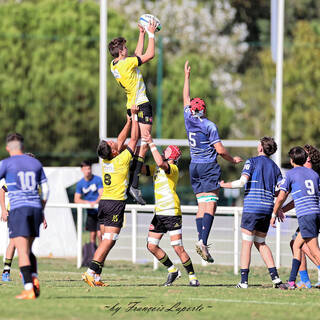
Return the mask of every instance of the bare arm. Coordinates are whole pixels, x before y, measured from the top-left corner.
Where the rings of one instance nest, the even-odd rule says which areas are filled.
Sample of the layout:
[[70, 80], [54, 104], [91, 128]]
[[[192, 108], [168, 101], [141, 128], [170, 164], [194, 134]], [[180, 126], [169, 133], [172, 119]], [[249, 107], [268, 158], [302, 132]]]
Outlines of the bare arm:
[[154, 159], [158, 167], [159, 167], [165, 171], [168, 171], [169, 167], [169, 165], [167, 161], [163, 160], [163, 158], [157, 149], [155, 143], [154, 143], [150, 134], [149, 133], [146, 137], [146, 140], [148, 143]]
[[154, 35], [157, 25], [155, 21], [151, 21], [149, 26], [148, 29], [149, 34], [148, 45], [147, 49], [145, 53], [146, 54], [138, 55], [140, 54], [136, 55], [139, 56], [141, 60], [142, 65], [143, 64], [147, 62], [153, 58], [155, 54], [155, 40]]
[[74, 202], [77, 203], [87, 204], [90, 203], [89, 201], [81, 199], [81, 194], [77, 193], [75, 193], [74, 198]]
[[230, 155], [221, 142], [218, 142], [214, 144], [214, 146], [218, 154], [224, 158], [226, 160], [234, 164], [235, 164], [239, 163], [243, 161], [242, 158], [237, 156], [233, 157]]
[[142, 56], [143, 54], [144, 44], [145, 34], [145, 30], [142, 26], [138, 24], [139, 30], [139, 36], [137, 44], [135, 51], [135, 55], [138, 56]]
[[125, 141], [127, 138], [129, 134], [131, 127], [131, 119], [127, 114], [127, 121], [124, 127], [118, 136], [117, 141], [118, 148], [118, 152], [121, 152], [123, 146]]
[[239, 180], [237, 180], [230, 182], [226, 182], [222, 181], [220, 182], [220, 186], [223, 188], [241, 188], [248, 182], [249, 178], [249, 176], [245, 174], [243, 174]]
[[0, 190], [0, 198], [1, 214], [1, 220], [6, 221], [7, 221], [8, 213], [8, 212], [5, 205], [5, 189], [4, 191], [2, 187]]
[[190, 62], [186, 61], [184, 70], [185, 74], [184, 85], [183, 92], [183, 96], [184, 106], [190, 105], [190, 75], [191, 67], [187, 65]]
[[280, 191], [275, 204], [274, 207], [271, 220], [270, 221], [270, 225], [273, 227], [275, 227], [275, 224], [276, 218], [280, 218], [281, 221], [283, 221], [283, 215], [278, 214], [279, 209], [283, 206], [282, 205], [286, 199], [289, 193], [282, 190], [280, 190]]
[[131, 132], [131, 136], [130, 140], [128, 144], [128, 146], [134, 153], [139, 137], [139, 131], [138, 118], [137, 114], [139, 111], [139, 107], [138, 107], [134, 105], [134, 106], [131, 107], [132, 121]]
[[282, 211], [285, 212], [292, 210], [295, 206], [294, 205], [294, 201], [292, 200], [283, 207], [282, 206]]

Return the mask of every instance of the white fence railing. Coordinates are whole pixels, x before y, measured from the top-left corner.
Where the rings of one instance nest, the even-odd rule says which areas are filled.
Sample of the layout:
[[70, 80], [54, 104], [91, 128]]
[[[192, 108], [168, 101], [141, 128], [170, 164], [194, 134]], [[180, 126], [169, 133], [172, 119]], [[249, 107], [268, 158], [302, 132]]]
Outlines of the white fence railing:
[[[233, 227], [233, 259], [234, 273], [238, 275], [239, 263], [239, 220], [242, 213], [242, 207], [220, 207], [217, 208], [216, 216], [230, 215], [234, 216]], [[154, 205], [146, 205], [144, 206], [127, 204], [125, 211], [131, 213], [131, 259], [133, 263], [137, 263], [137, 218], [138, 214], [151, 213], [154, 211]], [[82, 245], [83, 209], [91, 208], [91, 206], [86, 204], [62, 203], [48, 203], [47, 208], [73, 208], [77, 209], [77, 268], [81, 268], [82, 256]], [[278, 222], [275, 240], [276, 244], [276, 265], [279, 269], [281, 263], [280, 259], [281, 255], [281, 240], [280, 225]], [[197, 211], [197, 206], [181, 206], [182, 213], [190, 213], [195, 214]], [[158, 265], [158, 261], [154, 258], [154, 269], [156, 269]], [[287, 214], [292, 216], [295, 212], [291, 212]]]

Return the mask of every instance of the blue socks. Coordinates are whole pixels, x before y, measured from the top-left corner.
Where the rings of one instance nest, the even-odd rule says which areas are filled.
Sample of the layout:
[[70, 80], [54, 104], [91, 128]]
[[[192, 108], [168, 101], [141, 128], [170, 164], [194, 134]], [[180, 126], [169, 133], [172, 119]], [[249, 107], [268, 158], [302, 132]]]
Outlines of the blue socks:
[[202, 236], [203, 244], [206, 245], [207, 245], [207, 242], [212, 225], [214, 218], [214, 216], [207, 213], [205, 213], [203, 217], [202, 224]]
[[310, 281], [307, 270], [301, 270], [303, 271], [299, 271], [300, 277], [302, 282], [306, 282]]
[[290, 275], [289, 282], [294, 282], [296, 281], [296, 277], [298, 273], [299, 268], [301, 263], [302, 262], [294, 258], [292, 261], [292, 267]]
[[198, 240], [202, 239], [202, 228], [203, 218], [196, 218], [196, 223], [198, 234]]
[[277, 273], [277, 268], [275, 267], [271, 267], [273, 268], [268, 268], [268, 270], [272, 280], [274, 280], [278, 278], [279, 278], [278, 271]]
[[245, 283], [248, 284], [248, 277], [249, 269], [240, 269], [241, 277], [241, 283]]

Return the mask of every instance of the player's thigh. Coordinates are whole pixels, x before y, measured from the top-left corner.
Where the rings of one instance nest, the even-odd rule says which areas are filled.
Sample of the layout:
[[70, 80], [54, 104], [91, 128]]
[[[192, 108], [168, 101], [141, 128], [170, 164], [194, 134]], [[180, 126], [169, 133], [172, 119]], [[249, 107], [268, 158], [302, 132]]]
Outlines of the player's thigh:
[[151, 135], [152, 125], [148, 124], [147, 124], [139, 123], [140, 134], [142, 139], [146, 138], [150, 133]]
[[158, 240], [162, 239], [163, 235], [163, 233], [159, 233], [150, 231], [148, 233], [148, 238], [149, 238], [160, 239]]

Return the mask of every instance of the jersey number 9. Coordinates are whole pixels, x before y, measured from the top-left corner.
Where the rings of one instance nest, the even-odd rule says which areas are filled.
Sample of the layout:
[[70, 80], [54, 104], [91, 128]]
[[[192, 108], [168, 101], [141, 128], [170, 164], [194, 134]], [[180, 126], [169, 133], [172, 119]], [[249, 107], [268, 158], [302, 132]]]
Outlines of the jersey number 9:
[[315, 192], [314, 184], [312, 180], [305, 180], [305, 185], [308, 190], [307, 189], [307, 193], [310, 195], [313, 195]]

